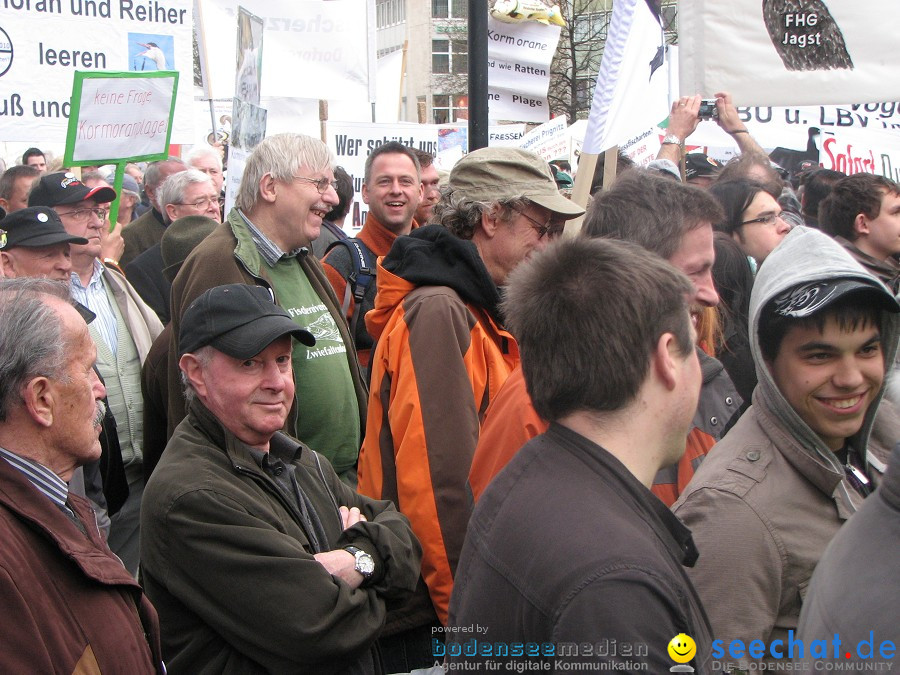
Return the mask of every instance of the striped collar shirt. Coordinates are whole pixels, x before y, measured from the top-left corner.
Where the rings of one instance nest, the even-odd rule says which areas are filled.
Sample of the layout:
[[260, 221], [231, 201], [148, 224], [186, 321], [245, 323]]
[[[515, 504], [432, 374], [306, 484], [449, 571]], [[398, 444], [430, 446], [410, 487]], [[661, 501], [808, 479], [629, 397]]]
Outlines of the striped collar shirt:
[[258, 251], [262, 257], [270, 267], [274, 267], [280, 259], [284, 257], [288, 258], [295, 257], [303, 251], [309, 249], [306, 247], [298, 247], [287, 253], [284, 253], [277, 244], [272, 241], [248, 219], [242, 211], [238, 209], [238, 213], [246, 224], [250, 233], [252, 239]]
[[30, 459], [19, 456], [0, 447], [0, 455], [12, 466], [23, 474], [36, 488], [56, 505], [65, 512], [69, 511], [66, 502], [68, 498], [68, 485], [55, 473], [41, 464]]
[[99, 261], [95, 259], [93, 273], [91, 279], [85, 288], [76, 272], [71, 272], [70, 292], [73, 299], [85, 306], [97, 316], [91, 325], [97, 329], [114, 356], [117, 352], [117, 323], [115, 314], [110, 302], [103, 279], [105, 268]]

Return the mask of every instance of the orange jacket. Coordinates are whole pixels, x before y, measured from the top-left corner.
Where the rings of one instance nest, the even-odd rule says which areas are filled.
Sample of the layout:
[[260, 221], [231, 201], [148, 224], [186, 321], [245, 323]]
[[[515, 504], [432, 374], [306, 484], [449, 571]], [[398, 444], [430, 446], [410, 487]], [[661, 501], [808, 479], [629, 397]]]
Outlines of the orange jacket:
[[[385, 269], [386, 258], [378, 263], [376, 308], [366, 315], [367, 327], [377, 342], [371, 361], [370, 413], [359, 460], [359, 493], [379, 499], [391, 499], [408, 518], [423, 547], [422, 575], [438, 618], [446, 624], [453, 579], [471, 510], [466, 483], [484, 412], [519, 359], [516, 340], [494, 320], [487, 307], [460, 298], [468, 290], [493, 290], [491, 305], [500, 299], [472, 244], [430, 231], [441, 251], [435, 257], [447, 256], [446, 247], [461, 245], [462, 256], [445, 266], [422, 253], [431, 250], [420, 233], [435, 226], [425, 226], [410, 237], [403, 237], [397, 242], [419, 246], [415, 260], [428, 263], [416, 266], [417, 278], [430, 274], [434, 264], [446, 273], [439, 278], [460, 275], [461, 293], [446, 285], [417, 285]], [[473, 275], [480, 284], [472, 284]]]
[[[500, 392], [487, 411], [469, 474], [469, 484], [474, 500], [478, 500], [490, 482], [528, 440], [546, 431], [549, 425], [535, 411], [527, 392], [521, 367], [517, 367], [509, 376]], [[696, 468], [715, 443], [716, 439], [695, 426], [688, 435], [685, 454], [677, 464], [662, 470], [657, 475], [651, 489], [668, 507], [673, 504], [692, 477]]]

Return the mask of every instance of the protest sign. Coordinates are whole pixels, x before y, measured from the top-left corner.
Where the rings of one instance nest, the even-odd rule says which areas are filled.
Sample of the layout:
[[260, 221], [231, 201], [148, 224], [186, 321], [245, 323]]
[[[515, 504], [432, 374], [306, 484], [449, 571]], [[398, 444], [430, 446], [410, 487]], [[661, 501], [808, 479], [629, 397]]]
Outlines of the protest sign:
[[[199, 0], [206, 36], [233, 36], [238, 12], [238, 4], [264, 20], [265, 57], [261, 75], [261, 97], [291, 97], [312, 99], [368, 101], [368, 60], [365, 4], [354, 0], [333, 0], [329, 2], [314, 0]], [[206, 48], [209, 70], [210, 95], [215, 98], [234, 98], [234, 66], [236, 57], [234, 39], [207, 39]]]
[[239, 6], [236, 55], [236, 66], [235, 99], [247, 102], [257, 107], [260, 103], [260, 82], [263, 59], [263, 20], [259, 17], [252, 14], [242, 7]]
[[64, 162], [65, 166], [92, 165], [115, 163], [127, 159], [132, 161], [161, 159], [167, 156], [175, 98], [179, 76], [176, 72], [131, 73], [75, 72]]
[[550, 65], [559, 40], [560, 28], [532, 22], [510, 24], [488, 17], [488, 82], [489, 116], [490, 120], [507, 120], [543, 123], [549, 119], [549, 106], [547, 101], [550, 73]]
[[568, 159], [570, 154], [570, 137], [566, 116], [559, 116], [537, 127], [526, 134], [519, 143], [519, 147], [539, 155], [548, 162], [557, 159]]
[[76, 71], [132, 71], [145, 74], [160, 71], [178, 71], [183, 74], [179, 80], [171, 138], [173, 143], [190, 143], [192, 138], [192, 6], [191, 0], [168, 0], [164, 2], [139, 3], [134, 0], [72, 0], [68, 2], [30, 2], [22, 1], [4, 3], [0, 23], [0, 119], [0, 136], [2, 140], [62, 144], [66, 136], [72, 104], [69, 99]]
[[681, 48], [680, 75], [681, 92], [686, 95], [697, 93], [709, 97], [720, 91], [728, 91], [738, 100], [755, 105], [788, 105], [839, 104], [850, 99], [863, 102], [893, 100], [900, 98], [900, 79], [896, 75], [899, 62], [896, 47], [896, 27], [900, 18], [900, 4], [893, 0], [868, 0], [864, 6], [848, 0], [834, 0], [810, 2], [785, 2], [781, 0], [679, 0], [679, 39]]

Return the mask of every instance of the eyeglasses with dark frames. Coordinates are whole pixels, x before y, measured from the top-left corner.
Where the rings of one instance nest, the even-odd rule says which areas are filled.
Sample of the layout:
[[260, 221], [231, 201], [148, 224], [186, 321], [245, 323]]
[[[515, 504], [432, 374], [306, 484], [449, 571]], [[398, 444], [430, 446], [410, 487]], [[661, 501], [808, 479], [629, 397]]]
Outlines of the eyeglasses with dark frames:
[[562, 235], [565, 225], [564, 221], [561, 225], [559, 222], [554, 223], [552, 214], [546, 224], [542, 224], [535, 219], [519, 209], [513, 208], [513, 210], [521, 215], [531, 222], [533, 227], [538, 233], [540, 239], [547, 235], [549, 240], [555, 239]]
[[757, 224], [774, 225], [778, 219], [782, 219], [782, 214], [779, 212], [778, 214], [772, 213], [739, 223], [742, 225]]
[[324, 177], [317, 179], [300, 176], [293, 176], [293, 179], [314, 184], [317, 190], [321, 194], [325, 194], [329, 187], [333, 188], [336, 192], [337, 188], [337, 182]]

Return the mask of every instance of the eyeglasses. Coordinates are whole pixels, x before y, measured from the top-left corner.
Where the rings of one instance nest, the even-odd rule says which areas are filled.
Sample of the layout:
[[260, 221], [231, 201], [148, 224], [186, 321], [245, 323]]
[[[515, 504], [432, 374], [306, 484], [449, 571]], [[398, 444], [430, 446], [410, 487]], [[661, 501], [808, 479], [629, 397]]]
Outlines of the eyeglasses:
[[550, 239], [555, 239], [562, 235], [565, 225], [558, 222], [554, 223], [552, 215], [546, 224], [542, 224], [538, 221], [522, 211], [514, 208], [512, 209], [524, 217], [532, 223], [532, 227], [538, 232], [538, 238], [541, 239], [546, 235]]
[[219, 208], [219, 199], [217, 195], [216, 197], [209, 197], [197, 200], [190, 203], [173, 203], [173, 205], [193, 207], [199, 209], [206, 209], [212, 207]]
[[336, 192], [337, 188], [337, 181], [332, 181], [325, 177], [317, 179], [300, 176], [293, 176], [293, 179], [314, 184], [317, 190], [320, 194], [325, 194], [329, 187], [333, 188]]
[[96, 215], [100, 221], [104, 221], [109, 213], [109, 209], [99, 208], [85, 208], [57, 214], [62, 218], [69, 218], [74, 222], [80, 224], [86, 223], [89, 219], [91, 214]]
[[758, 223], [768, 225], [774, 225], [778, 219], [781, 219], [781, 214], [780, 212], [776, 214], [772, 213], [758, 217], [754, 219], [743, 221], [739, 224], [743, 225], [754, 224]]

